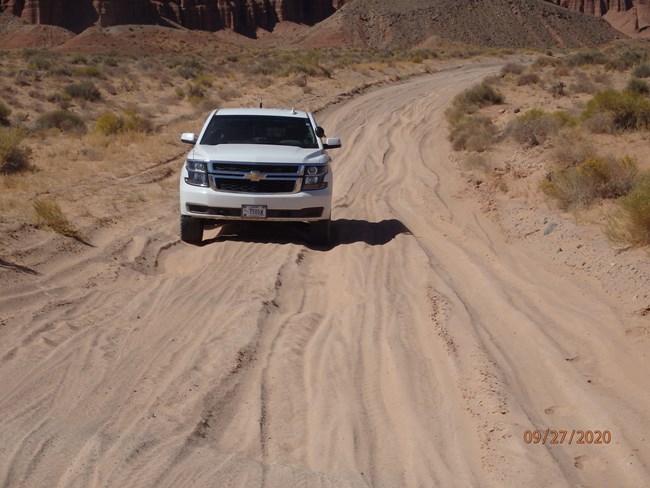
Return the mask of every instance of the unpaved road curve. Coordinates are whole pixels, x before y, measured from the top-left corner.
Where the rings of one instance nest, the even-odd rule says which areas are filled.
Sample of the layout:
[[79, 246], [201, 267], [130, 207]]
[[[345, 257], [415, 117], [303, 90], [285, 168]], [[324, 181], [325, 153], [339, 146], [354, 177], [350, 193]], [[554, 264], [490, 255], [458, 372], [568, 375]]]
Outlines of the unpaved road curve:
[[[648, 486], [650, 482], [650, 407], [647, 352], [627, 342], [623, 316], [601, 291], [576, 279], [560, 278], [546, 260], [507, 241], [464, 195], [463, 184], [450, 162], [443, 110], [456, 93], [499, 68], [478, 64], [382, 88], [327, 110], [319, 119], [331, 135], [341, 135], [346, 147], [335, 154], [335, 246], [328, 250], [312, 249], [302, 241], [301, 229], [254, 229], [232, 226], [208, 233], [205, 246], [188, 246], [176, 241], [176, 196], [137, 229], [118, 226], [96, 240], [97, 247], [39, 267], [38, 274], [5, 267], [0, 309], [0, 487], [499, 487]], [[526, 445], [522, 439], [526, 429], [610, 430], [612, 441], [606, 445], [552, 445]]]

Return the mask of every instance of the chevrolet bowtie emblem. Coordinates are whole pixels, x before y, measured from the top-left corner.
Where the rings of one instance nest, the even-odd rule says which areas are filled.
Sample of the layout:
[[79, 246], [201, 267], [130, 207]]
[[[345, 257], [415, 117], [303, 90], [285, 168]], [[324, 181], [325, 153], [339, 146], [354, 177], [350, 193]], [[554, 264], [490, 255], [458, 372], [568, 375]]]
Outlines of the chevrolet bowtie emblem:
[[260, 173], [256, 171], [252, 171], [244, 175], [245, 178], [250, 180], [253, 181], [258, 181], [266, 179], [266, 175]]

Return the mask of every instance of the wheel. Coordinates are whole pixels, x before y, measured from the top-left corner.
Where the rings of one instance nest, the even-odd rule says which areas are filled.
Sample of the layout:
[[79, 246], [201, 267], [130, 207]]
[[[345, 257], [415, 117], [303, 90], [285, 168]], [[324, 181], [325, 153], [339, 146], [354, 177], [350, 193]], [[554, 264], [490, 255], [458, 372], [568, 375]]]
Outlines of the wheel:
[[203, 236], [203, 229], [204, 225], [202, 220], [181, 214], [180, 219], [180, 238], [183, 242], [194, 243], [201, 243]]
[[313, 222], [310, 225], [310, 229], [312, 241], [317, 244], [326, 245], [330, 243], [331, 237], [331, 219], [330, 219]]

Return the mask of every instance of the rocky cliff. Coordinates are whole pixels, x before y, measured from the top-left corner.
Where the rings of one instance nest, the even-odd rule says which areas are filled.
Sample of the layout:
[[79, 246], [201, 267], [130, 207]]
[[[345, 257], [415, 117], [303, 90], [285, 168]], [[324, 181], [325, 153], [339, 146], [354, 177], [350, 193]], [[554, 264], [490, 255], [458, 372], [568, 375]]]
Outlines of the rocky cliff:
[[106, 26], [124, 24], [177, 24], [191, 29], [216, 30], [227, 28], [243, 34], [253, 34], [257, 28], [271, 30], [278, 21], [289, 21], [311, 25], [325, 19], [349, 0], [0, 0], [0, 11], [12, 13], [30, 23], [58, 25], [77, 32], [93, 25]]
[[650, 36], [650, 0], [546, 0], [552, 3], [573, 10], [584, 13], [603, 17], [615, 27], [621, 31], [628, 35], [646, 37]]

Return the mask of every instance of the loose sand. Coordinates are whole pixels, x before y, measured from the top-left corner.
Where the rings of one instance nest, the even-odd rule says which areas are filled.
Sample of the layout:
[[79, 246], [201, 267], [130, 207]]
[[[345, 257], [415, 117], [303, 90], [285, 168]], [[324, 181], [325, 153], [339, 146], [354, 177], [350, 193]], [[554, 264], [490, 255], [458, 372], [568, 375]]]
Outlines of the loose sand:
[[[443, 111], [455, 94], [501, 68], [495, 64], [476, 64], [384, 87], [327, 109], [318, 118], [330, 135], [341, 135], [346, 147], [335, 153], [334, 245], [328, 251], [309, 247], [300, 226], [257, 228], [234, 225], [206, 232], [206, 244], [199, 247], [178, 243], [176, 193], [134, 227], [123, 221], [93, 239], [94, 248], [61, 255], [35, 269], [1, 266], [0, 329], [0, 487], [42, 487], [201, 487], [432, 487], [553, 487], [598, 486], [637, 487], [650, 485], [650, 391], [648, 342], [626, 334], [631, 318], [618, 302], [581, 274], [559, 274], [547, 256], [510, 239], [466, 196], [465, 183], [451, 163]], [[523, 439], [527, 429], [568, 429], [563, 445], [527, 445]], [[611, 431], [611, 443], [601, 445], [567, 444], [571, 430]]]

